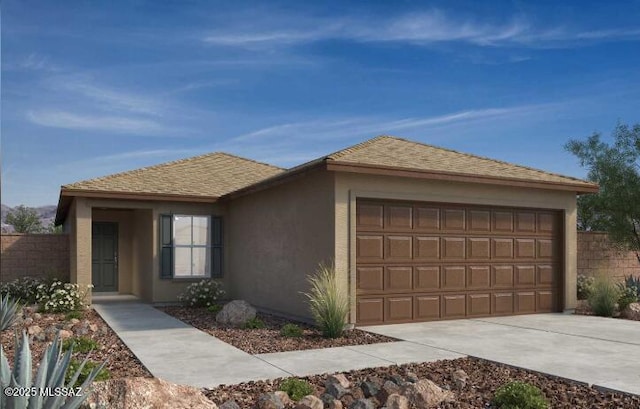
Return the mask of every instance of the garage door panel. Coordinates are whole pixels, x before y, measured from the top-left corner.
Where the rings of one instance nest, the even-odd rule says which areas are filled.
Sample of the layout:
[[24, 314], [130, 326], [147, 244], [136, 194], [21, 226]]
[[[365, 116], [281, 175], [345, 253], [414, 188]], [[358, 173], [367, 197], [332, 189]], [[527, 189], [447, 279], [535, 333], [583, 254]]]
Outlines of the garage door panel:
[[489, 288], [491, 284], [491, 279], [490, 281], [491, 274], [489, 266], [467, 266], [467, 289], [478, 289]]
[[384, 290], [384, 280], [383, 267], [357, 267], [357, 286], [358, 292], [375, 292]]
[[536, 257], [535, 244], [535, 239], [526, 239], [516, 238], [515, 241], [515, 259], [533, 259]]
[[464, 289], [466, 281], [466, 266], [442, 266], [442, 289], [449, 290]]
[[526, 212], [518, 211], [516, 214], [516, 223], [515, 225], [516, 229], [515, 231], [519, 233], [536, 233], [536, 216], [535, 212]]
[[419, 295], [414, 297], [414, 320], [436, 320], [440, 318], [440, 309], [441, 303], [440, 296], [436, 295]]
[[516, 313], [536, 313], [536, 295], [535, 291], [527, 291], [525, 292], [516, 292]]
[[555, 298], [554, 293], [551, 291], [537, 291], [537, 312], [554, 312]]
[[484, 238], [472, 237], [467, 239], [467, 259], [476, 260], [489, 260], [491, 257], [491, 247], [489, 238]]
[[419, 230], [436, 231], [440, 230], [440, 209], [432, 207], [427, 207], [415, 206], [415, 218], [414, 229]]
[[358, 204], [357, 209], [356, 223], [356, 227], [360, 229], [364, 228], [367, 229], [383, 229], [384, 225], [384, 209], [383, 205], [379, 204]]
[[493, 211], [493, 232], [501, 232], [508, 233], [513, 232], [513, 213], [510, 211]]
[[504, 265], [500, 266], [492, 266], [492, 281], [491, 286], [494, 288], [512, 288], [514, 285], [514, 269], [512, 265]]
[[492, 296], [492, 313], [498, 315], [502, 315], [513, 314], [514, 310], [514, 304], [513, 293], [509, 292], [503, 293], [494, 293]]
[[384, 260], [383, 243], [383, 235], [376, 236], [370, 235], [358, 235], [356, 241], [356, 256], [358, 261], [374, 261], [381, 262]]
[[419, 266], [414, 268], [414, 290], [419, 291], [436, 291], [440, 289], [440, 266]]
[[465, 238], [457, 237], [444, 237], [441, 239], [442, 247], [442, 259], [449, 260], [465, 260]]
[[556, 311], [559, 298], [557, 287], [562, 281], [562, 228], [560, 213], [548, 210], [420, 202], [357, 199], [356, 232], [356, 266], [357, 322], [362, 325], [397, 322], [421, 321]]
[[415, 260], [428, 261], [434, 261], [439, 260], [440, 256], [440, 237], [434, 237], [416, 236], [414, 239], [415, 252], [414, 257]]
[[356, 305], [357, 322], [361, 324], [372, 324], [384, 322], [384, 300], [383, 296], [378, 298], [358, 298]]
[[384, 256], [386, 260], [405, 260], [410, 261], [412, 258], [412, 244], [413, 238], [410, 236], [386, 236], [386, 247]]
[[412, 206], [408, 205], [401, 206], [399, 205], [389, 205], [385, 207], [386, 221], [385, 229], [411, 229], [413, 226], [413, 210]]
[[412, 267], [387, 267], [385, 273], [385, 283], [384, 290], [391, 292], [407, 292], [413, 290], [413, 280]]
[[537, 284], [540, 286], [551, 286], [553, 283], [553, 271], [554, 269], [552, 265], [537, 265], [538, 273], [538, 279]]
[[442, 318], [447, 319], [457, 318], [461, 318], [466, 316], [466, 295], [462, 294], [458, 294], [454, 295], [442, 295]]
[[512, 259], [514, 254], [513, 249], [513, 239], [500, 238], [498, 239], [492, 239], [492, 259]]
[[478, 233], [489, 232], [491, 229], [491, 218], [490, 216], [491, 212], [487, 210], [469, 210], [467, 214], [468, 218], [467, 227], [468, 225], [468, 231], [472, 233]]
[[442, 212], [442, 226], [444, 231], [464, 231], [466, 223], [465, 222], [465, 209], [448, 209], [444, 208]]
[[536, 269], [534, 265], [515, 265], [516, 281], [516, 286], [523, 287], [534, 287], [536, 284]]
[[385, 299], [385, 318], [384, 316], [386, 322], [401, 321], [409, 321], [413, 319], [413, 302], [412, 297], [389, 297]]

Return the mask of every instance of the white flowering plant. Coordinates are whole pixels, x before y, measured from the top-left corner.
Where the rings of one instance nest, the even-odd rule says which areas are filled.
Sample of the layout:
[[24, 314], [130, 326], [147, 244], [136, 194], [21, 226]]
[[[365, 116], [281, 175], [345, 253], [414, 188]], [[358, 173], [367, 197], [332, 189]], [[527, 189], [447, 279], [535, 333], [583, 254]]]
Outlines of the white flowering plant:
[[198, 282], [190, 284], [178, 298], [181, 303], [187, 307], [209, 307], [215, 304], [219, 299], [225, 295], [221, 282], [213, 280], [205, 279]]
[[43, 312], [60, 313], [65, 313], [82, 309], [85, 307], [86, 290], [82, 290], [79, 284], [64, 283], [55, 279], [50, 284], [46, 283], [40, 284], [37, 288], [37, 302]]

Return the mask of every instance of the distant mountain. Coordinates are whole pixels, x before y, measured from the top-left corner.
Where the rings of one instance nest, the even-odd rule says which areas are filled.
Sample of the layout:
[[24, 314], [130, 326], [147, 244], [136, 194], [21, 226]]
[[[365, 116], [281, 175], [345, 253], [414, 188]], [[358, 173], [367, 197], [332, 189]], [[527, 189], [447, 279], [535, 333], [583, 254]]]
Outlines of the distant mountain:
[[[56, 205], [48, 205], [46, 206], [36, 207], [34, 208], [39, 217], [41, 222], [44, 227], [48, 226], [55, 218], [56, 211], [57, 207]], [[13, 226], [9, 225], [5, 223], [6, 217], [9, 211], [14, 209], [4, 204], [0, 204], [0, 214], [1, 230], [4, 232], [13, 232]]]

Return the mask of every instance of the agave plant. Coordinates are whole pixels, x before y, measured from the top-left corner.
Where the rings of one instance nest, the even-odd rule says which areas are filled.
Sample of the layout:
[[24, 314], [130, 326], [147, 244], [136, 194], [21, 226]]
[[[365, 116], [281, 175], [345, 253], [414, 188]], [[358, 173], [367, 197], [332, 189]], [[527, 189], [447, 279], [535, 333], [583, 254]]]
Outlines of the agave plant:
[[4, 295], [4, 296], [0, 294], [0, 331], [4, 330], [12, 325], [16, 318], [16, 314], [20, 306], [19, 299], [13, 299], [8, 295]]
[[632, 276], [634, 275], [624, 276], [624, 286], [628, 288], [635, 288], [636, 295], [639, 300], [640, 298], [640, 276], [636, 277]]
[[[79, 386], [80, 394], [60, 393], [55, 397], [56, 393], [48, 393], [52, 396], [41, 396], [37, 393], [33, 396], [8, 396], [4, 393], [0, 393], [0, 408], [31, 409], [49, 408], [54, 409], [78, 409], [88, 395], [89, 388], [99, 371], [103, 368], [103, 364], [93, 370], [81, 385], [75, 384], [86, 362], [86, 358], [65, 386], [65, 375], [69, 368], [71, 359], [72, 349], [69, 349], [62, 357], [62, 345], [57, 334], [52, 344], [47, 347], [40, 362], [35, 379], [32, 379], [32, 358], [27, 335], [23, 332], [21, 341], [16, 351], [13, 370], [9, 367], [8, 361], [0, 344], [0, 385], [3, 391], [8, 387], [15, 388], [24, 388], [39, 391], [43, 390], [52, 391], [69, 391], [74, 387]], [[16, 345], [19, 339], [16, 335]]]

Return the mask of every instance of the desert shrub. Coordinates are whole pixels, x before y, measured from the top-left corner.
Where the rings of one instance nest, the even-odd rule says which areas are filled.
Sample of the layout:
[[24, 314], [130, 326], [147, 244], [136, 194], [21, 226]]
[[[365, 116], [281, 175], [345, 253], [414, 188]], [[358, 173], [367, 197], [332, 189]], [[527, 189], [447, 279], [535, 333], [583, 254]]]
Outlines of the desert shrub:
[[80, 311], [79, 311], [75, 310], [77, 311], [72, 311], [65, 314], [65, 320], [69, 321], [72, 319], [77, 319], [79, 320], [83, 318], [83, 313]]
[[207, 310], [210, 312], [214, 314], [216, 314], [222, 310], [223, 306], [220, 304], [213, 304], [209, 306], [208, 305]]
[[286, 323], [282, 328], [281, 327], [280, 334], [285, 337], [297, 338], [302, 337], [303, 333], [303, 331], [298, 325], [290, 323]]
[[37, 303], [37, 290], [39, 285], [44, 283], [40, 279], [29, 277], [22, 277], [12, 281], [4, 283], [0, 285], [0, 294], [10, 296], [14, 299], [19, 299], [21, 303], [31, 305]]
[[17, 317], [17, 313], [20, 307], [19, 300], [13, 298], [9, 295], [4, 295], [0, 294], [0, 331], [4, 330], [10, 327], [15, 321]]
[[43, 312], [64, 313], [81, 310], [85, 307], [85, 302], [86, 292], [81, 289], [79, 284], [64, 283], [55, 279], [51, 284], [41, 283], [37, 288], [37, 301], [40, 307]]
[[283, 381], [280, 385], [279, 390], [287, 393], [292, 400], [297, 401], [303, 398], [303, 397], [314, 393], [313, 387], [307, 381], [295, 378], [288, 378]]
[[348, 297], [338, 283], [334, 266], [329, 266], [321, 263], [314, 274], [307, 279], [311, 286], [311, 292], [304, 294], [308, 299], [311, 312], [318, 326], [325, 337], [332, 338], [340, 337], [343, 333], [349, 308]]
[[635, 287], [626, 287], [623, 283], [619, 283], [619, 290], [618, 307], [620, 311], [625, 310], [630, 304], [638, 301], [637, 293]]
[[524, 382], [514, 381], [501, 386], [495, 393], [493, 402], [498, 408], [507, 409], [545, 409], [549, 408], [549, 404], [541, 390], [535, 386]]
[[178, 299], [185, 307], [209, 307], [215, 304], [224, 294], [221, 282], [209, 279], [205, 279], [198, 282], [190, 284], [183, 293], [179, 295]]
[[583, 275], [585, 274], [579, 274], [577, 278], [577, 300], [587, 300], [589, 297], [592, 291], [594, 283], [594, 277]]
[[87, 353], [98, 348], [99, 346], [97, 342], [90, 338], [86, 337], [78, 337], [76, 338], [68, 338], [63, 341], [62, 346], [63, 351], [66, 351], [73, 348], [73, 352]]
[[595, 279], [592, 291], [588, 301], [591, 308], [595, 315], [606, 317], [611, 317], [615, 311], [615, 307], [619, 297], [619, 289], [613, 284], [609, 278], [604, 275], [600, 275]]
[[265, 328], [265, 324], [260, 318], [256, 317], [253, 318], [246, 321], [243, 327], [246, 329], [260, 329]]
[[640, 301], [640, 276], [636, 277], [632, 276], [634, 275], [624, 276], [624, 286], [627, 288], [631, 288], [635, 289], [636, 296]]
[[[83, 361], [81, 361], [75, 358], [71, 358], [67, 372], [65, 374], [65, 383], [68, 387], [72, 387], [75, 385], [79, 385], [83, 384], [90, 374], [94, 373], [96, 369], [100, 368], [95, 375], [94, 380], [97, 381], [103, 381], [109, 379], [111, 375], [109, 370], [98, 363], [90, 360], [85, 360], [84, 366], [82, 366]], [[75, 383], [70, 384], [72, 377], [79, 371], [78, 377]]]

